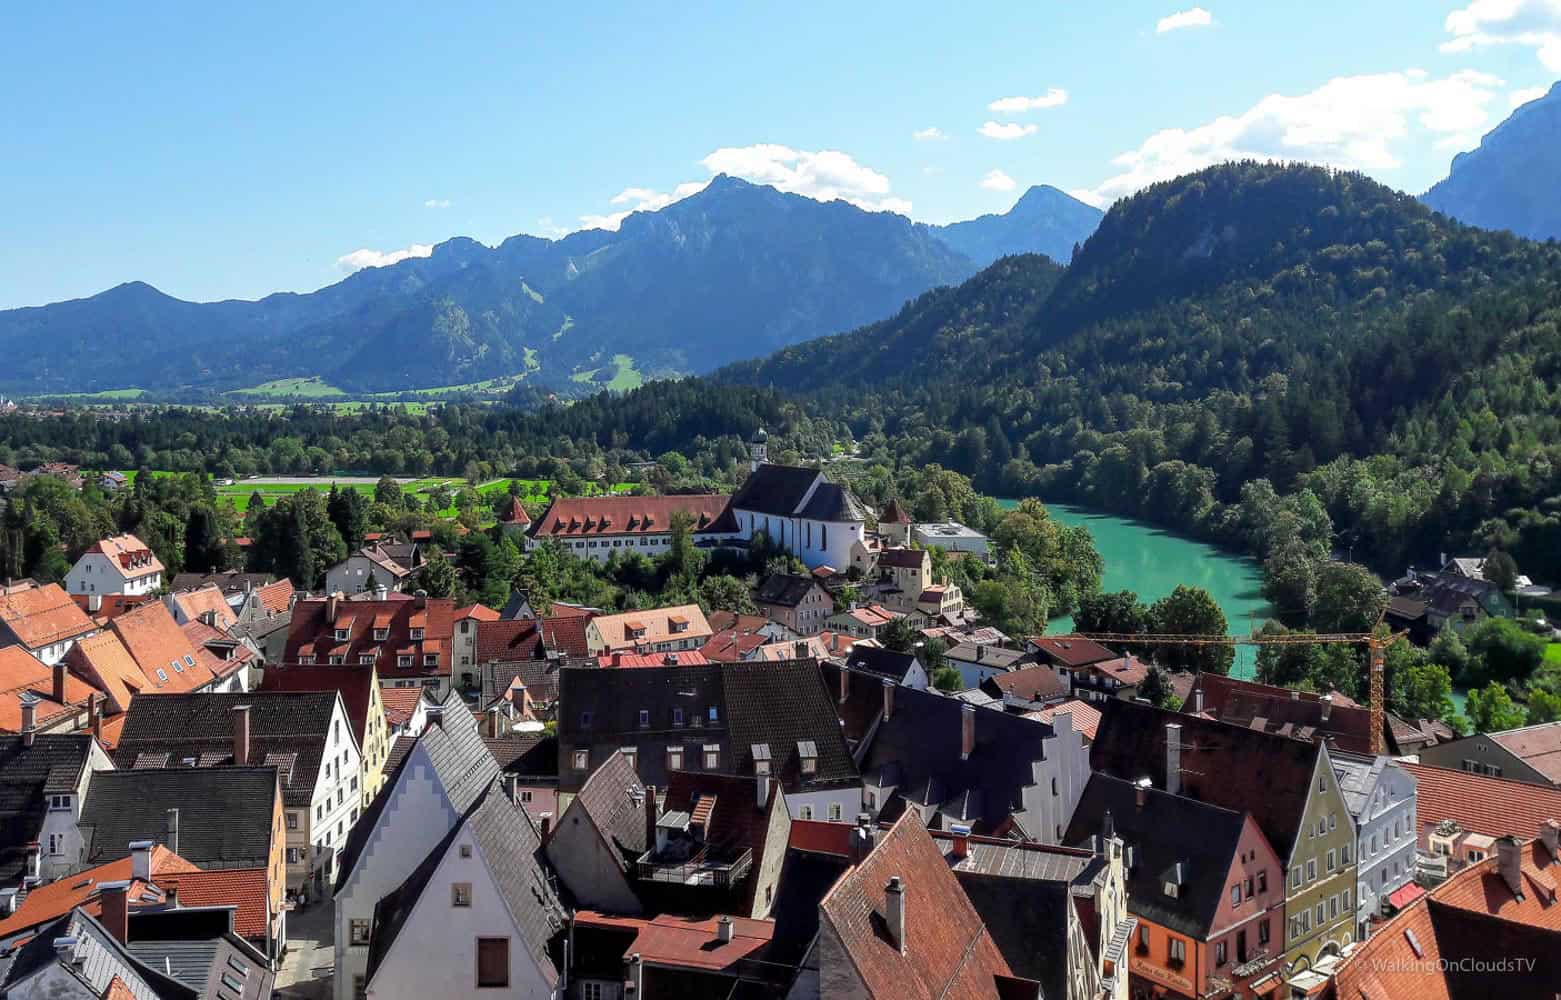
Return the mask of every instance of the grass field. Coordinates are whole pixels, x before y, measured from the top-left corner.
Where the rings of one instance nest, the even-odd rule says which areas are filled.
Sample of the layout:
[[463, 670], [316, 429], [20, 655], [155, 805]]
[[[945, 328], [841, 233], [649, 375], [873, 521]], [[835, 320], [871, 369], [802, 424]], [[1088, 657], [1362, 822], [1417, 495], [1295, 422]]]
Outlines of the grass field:
[[146, 395], [147, 390], [139, 388], [122, 388], [89, 393], [68, 393], [36, 398], [48, 398], [65, 399], [84, 402], [99, 401], [107, 402], [139, 399]]
[[[251, 480], [240, 480], [231, 486], [217, 486], [218, 501], [229, 500], [240, 513], [247, 511], [252, 496], [258, 493], [265, 506], [272, 506], [281, 498], [312, 488], [322, 493], [328, 493], [333, 483], [340, 488], [352, 488], [367, 498], [372, 499], [377, 484], [357, 482], [343, 483], [326, 476], [307, 482], [289, 483], [259, 482]], [[453, 493], [466, 485], [466, 480], [456, 477], [428, 477], [401, 484], [403, 491], [421, 495], [442, 484], [446, 485]], [[454, 516], [454, 507], [439, 513], [446, 516]]]
[[230, 391], [229, 395], [263, 397], [300, 397], [312, 399], [322, 399], [347, 395], [343, 390], [323, 381], [319, 376], [279, 379], [263, 383], [257, 386]]
[[1561, 642], [1552, 642], [1547, 645], [1544, 655], [1544, 660], [1548, 662], [1554, 662], [1561, 663]]
[[[635, 360], [631, 355], [619, 354], [614, 357], [617, 372], [609, 382], [597, 384], [614, 391], [625, 391], [640, 387], [644, 382], [643, 374], [635, 367]], [[584, 383], [592, 381], [601, 368], [573, 373], [570, 377], [572, 381]]]

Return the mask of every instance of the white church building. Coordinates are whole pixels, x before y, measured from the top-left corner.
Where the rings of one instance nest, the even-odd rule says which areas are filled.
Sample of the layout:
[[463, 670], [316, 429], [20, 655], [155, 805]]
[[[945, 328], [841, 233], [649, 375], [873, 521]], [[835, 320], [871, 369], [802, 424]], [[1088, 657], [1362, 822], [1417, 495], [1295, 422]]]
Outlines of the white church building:
[[767, 463], [767, 433], [761, 429], [751, 438], [751, 475], [731, 498], [727, 510], [710, 529], [747, 542], [761, 533], [781, 547], [797, 555], [811, 570], [826, 565], [842, 570], [850, 566], [852, 547], [865, 539], [868, 513], [847, 488], [830, 482], [820, 470]]

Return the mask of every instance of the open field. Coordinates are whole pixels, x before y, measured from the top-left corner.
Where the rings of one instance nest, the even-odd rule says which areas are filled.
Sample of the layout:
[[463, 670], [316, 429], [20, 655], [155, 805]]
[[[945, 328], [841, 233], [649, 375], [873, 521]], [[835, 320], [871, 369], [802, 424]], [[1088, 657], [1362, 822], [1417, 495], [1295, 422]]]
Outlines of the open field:
[[311, 399], [337, 397], [347, 395], [343, 390], [327, 383], [317, 376], [279, 379], [263, 383], [257, 386], [242, 389], [232, 390], [228, 395], [262, 397], [299, 397]]
[[[640, 387], [644, 382], [643, 374], [635, 367], [635, 360], [631, 355], [619, 354], [614, 356], [616, 371], [614, 377], [606, 383], [595, 383], [614, 391], [625, 391]], [[574, 373], [570, 377], [572, 381], [583, 383], [592, 382], [600, 368], [596, 368]]]
[[57, 394], [35, 397], [42, 399], [59, 399], [80, 402], [108, 402], [132, 400], [139, 399], [147, 394], [145, 389], [131, 387], [87, 393], [83, 392]]
[[1551, 642], [1546, 647], [1544, 655], [1544, 660], [1548, 662], [1554, 662], [1561, 663], [1561, 642]]

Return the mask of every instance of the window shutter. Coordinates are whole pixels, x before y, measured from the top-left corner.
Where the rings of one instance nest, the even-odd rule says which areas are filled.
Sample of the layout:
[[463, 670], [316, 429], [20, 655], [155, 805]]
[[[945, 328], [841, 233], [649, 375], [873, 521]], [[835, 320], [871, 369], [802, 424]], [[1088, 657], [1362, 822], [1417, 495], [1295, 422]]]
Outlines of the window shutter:
[[477, 943], [477, 986], [482, 987], [509, 986], [509, 940], [505, 938], [478, 938]]

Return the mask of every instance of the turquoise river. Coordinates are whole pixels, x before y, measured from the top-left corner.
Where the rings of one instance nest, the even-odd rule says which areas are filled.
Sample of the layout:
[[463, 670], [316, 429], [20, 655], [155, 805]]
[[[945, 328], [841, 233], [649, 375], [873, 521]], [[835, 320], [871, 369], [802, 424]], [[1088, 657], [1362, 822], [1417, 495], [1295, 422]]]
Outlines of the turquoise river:
[[[1231, 634], [1248, 634], [1268, 617], [1270, 611], [1261, 594], [1261, 571], [1256, 561], [1139, 521], [1064, 504], [1047, 503], [1048, 511], [1063, 525], [1088, 527], [1104, 563], [1103, 591], [1133, 590], [1145, 604], [1169, 594], [1179, 583], [1206, 589], [1223, 609]], [[1255, 659], [1253, 647], [1238, 647], [1233, 675], [1251, 678]], [[1048, 631], [1056, 634], [1072, 629], [1071, 616], [1052, 619]], [[1015, 500], [1002, 500], [1002, 507], [1016, 506]]]

